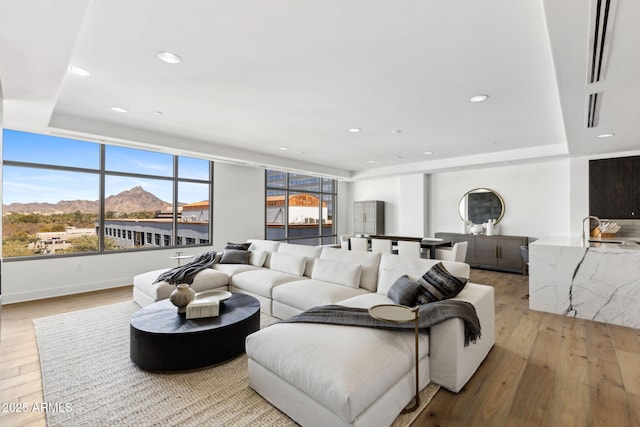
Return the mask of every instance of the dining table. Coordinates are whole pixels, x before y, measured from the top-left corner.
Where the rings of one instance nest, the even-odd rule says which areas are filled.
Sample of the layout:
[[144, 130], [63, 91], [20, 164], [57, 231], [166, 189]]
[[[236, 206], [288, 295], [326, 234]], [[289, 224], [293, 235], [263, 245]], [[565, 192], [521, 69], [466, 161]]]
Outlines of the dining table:
[[436, 248], [441, 247], [448, 247], [452, 246], [452, 242], [449, 240], [444, 238], [430, 237], [402, 236], [392, 235], [367, 235], [365, 236], [356, 236], [359, 237], [364, 237], [368, 239], [369, 244], [371, 243], [371, 239], [384, 239], [391, 240], [393, 245], [397, 245], [397, 241], [413, 241], [420, 242], [423, 249], [428, 249], [429, 258], [436, 259]]

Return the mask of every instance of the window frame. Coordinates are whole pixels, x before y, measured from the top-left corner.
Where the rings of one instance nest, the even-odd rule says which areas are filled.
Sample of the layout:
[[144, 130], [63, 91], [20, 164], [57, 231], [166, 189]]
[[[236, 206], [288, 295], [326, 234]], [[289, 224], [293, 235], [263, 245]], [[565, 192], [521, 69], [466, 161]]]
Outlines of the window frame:
[[[172, 157], [173, 175], [168, 176], [128, 172], [112, 171], [106, 169], [106, 148], [109, 144], [69, 137], [60, 139], [72, 139], [81, 142], [88, 142], [99, 146], [99, 168], [93, 168], [37, 163], [3, 159], [2, 165], [3, 169], [7, 166], [28, 169], [50, 170], [64, 172], [92, 174], [98, 176], [98, 186], [99, 204], [97, 222], [98, 251], [60, 253], [44, 255], [33, 255], [9, 257], [3, 257], [3, 261], [12, 262], [16, 261], [48, 259], [70, 257], [115, 254], [121, 253], [185, 248], [185, 245], [177, 246], [178, 236], [178, 187], [181, 182], [204, 184], [209, 185], [208, 241], [213, 242], [213, 222], [214, 162], [203, 158], [163, 153], [159, 151], [145, 148], [127, 147], [135, 150], [165, 154]], [[115, 249], [105, 250], [105, 237], [109, 237], [105, 228], [105, 199], [105, 184], [106, 178], [115, 176], [138, 179], [149, 179], [167, 181], [172, 182], [172, 198], [171, 202], [173, 206], [170, 245], [166, 246], [156, 245]], [[187, 178], [179, 177], [178, 163], [181, 157], [204, 160], [208, 162], [209, 179]], [[203, 244], [196, 242], [188, 246], [210, 246], [210, 242]], [[7, 129], [16, 132], [28, 133], [39, 135], [38, 133], [18, 131]], [[109, 233], [116, 234], [115, 230], [110, 229]], [[117, 232], [120, 235], [120, 228]]]
[[[268, 239], [267, 208], [267, 197], [270, 196], [270, 192], [284, 193], [284, 219], [283, 223], [284, 233], [284, 238], [274, 239], [269, 239], [272, 240], [290, 243], [295, 243], [312, 239], [317, 239], [317, 245], [330, 244], [336, 244], [338, 239], [337, 228], [337, 219], [338, 189], [337, 180], [329, 178], [318, 177], [301, 173], [287, 172], [274, 169], [265, 169], [265, 197], [264, 201], [265, 217], [264, 238]], [[292, 194], [309, 194], [317, 197], [319, 201], [318, 212], [319, 223], [317, 229], [318, 234], [311, 236], [291, 237], [289, 234], [289, 199]], [[332, 233], [328, 234], [323, 234], [323, 225], [322, 221], [323, 217], [322, 207], [324, 199], [327, 195], [333, 197], [332, 216]], [[299, 189], [291, 185], [290, 175], [295, 175], [299, 177], [304, 176], [303, 180], [307, 181], [314, 179], [318, 180], [319, 191]], [[272, 172], [284, 174], [285, 186], [269, 186], [269, 173]], [[332, 186], [333, 191], [325, 191], [325, 180], [330, 179], [333, 181]], [[326, 243], [328, 239], [332, 243]]]

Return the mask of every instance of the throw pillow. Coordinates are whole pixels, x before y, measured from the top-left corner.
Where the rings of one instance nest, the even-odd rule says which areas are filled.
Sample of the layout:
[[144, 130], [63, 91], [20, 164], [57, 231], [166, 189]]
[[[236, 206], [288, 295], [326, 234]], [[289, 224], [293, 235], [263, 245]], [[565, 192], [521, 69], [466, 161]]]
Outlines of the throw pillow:
[[417, 281], [420, 285], [419, 291], [417, 297], [417, 303], [423, 304], [451, 298], [457, 295], [463, 289], [467, 282], [466, 278], [457, 277], [448, 272], [442, 263], [438, 262]]
[[400, 305], [409, 306], [413, 305], [421, 286], [418, 282], [412, 280], [406, 275], [399, 277], [391, 287], [388, 292], [388, 297], [395, 303]]
[[406, 272], [398, 270], [386, 268], [383, 268], [379, 273], [378, 284], [376, 293], [387, 296], [390, 289], [399, 277], [407, 275]]
[[341, 285], [353, 288], [358, 288], [360, 284], [361, 272], [361, 266], [358, 264], [353, 264], [345, 262], [317, 258], [315, 263], [311, 277], [313, 279]]
[[220, 264], [248, 264], [251, 252], [245, 250], [229, 249], [224, 249], [220, 262]]
[[249, 250], [251, 243], [237, 243], [227, 242], [227, 243], [224, 249], [244, 250], [245, 251]]
[[266, 260], [267, 256], [267, 251], [259, 250], [255, 250], [250, 252], [251, 254], [249, 258], [249, 264], [254, 265], [252, 266], [262, 267], [264, 264]]
[[306, 266], [306, 259], [305, 257], [292, 254], [275, 253], [271, 254], [270, 269], [299, 276], [303, 276]]

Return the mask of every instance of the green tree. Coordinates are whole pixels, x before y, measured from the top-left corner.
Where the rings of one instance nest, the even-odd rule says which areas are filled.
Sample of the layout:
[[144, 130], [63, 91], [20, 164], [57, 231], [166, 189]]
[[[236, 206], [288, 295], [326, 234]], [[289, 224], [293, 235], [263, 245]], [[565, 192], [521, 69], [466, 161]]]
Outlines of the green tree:
[[[73, 239], [70, 243], [72, 243], [72, 246], [66, 249], [66, 252], [85, 252], [98, 251], [99, 239], [97, 235], [88, 235], [84, 236], [80, 236]], [[116, 249], [115, 241], [110, 238], [105, 238], [105, 250], [111, 250]]]

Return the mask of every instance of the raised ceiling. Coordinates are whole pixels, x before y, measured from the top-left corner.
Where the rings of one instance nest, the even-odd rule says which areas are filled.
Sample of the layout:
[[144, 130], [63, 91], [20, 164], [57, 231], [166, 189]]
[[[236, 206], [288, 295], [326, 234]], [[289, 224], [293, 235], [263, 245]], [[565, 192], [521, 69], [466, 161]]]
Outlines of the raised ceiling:
[[[589, 52], [595, 17], [594, 4], [583, 0], [394, 1], [334, 0], [318, 2], [241, 0], [231, 1], [110, 0], [106, 1], [58, 0], [0, 0], [0, 82], [4, 98], [4, 128], [77, 136], [143, 147], [163, 147], [168, 151], [335, 176], [348, 179], [398, 173], [425, 172], [571, 156], [624, 152], [640, 148], [639, 81], [640, 1], [622, 0], [611, 3], [602, 80], [588, 84]], [[589, 94], [599, 93], [595, 126], [587, 127]], [[160, 51], [173, 51], [183, 59], [179, 65], [164, 64], [155, 55]], [[79, 77], [67, 71], [72, 64], [90, 70], [91, 77]], [[472, 103], [468, 99], [477, 94], [490, 95], [486, 102]], [[114, 106], [127, 108], [128, 114], [111, 111]], [[601, 133], [615, 133], [614, 138], [596, 138]]]

